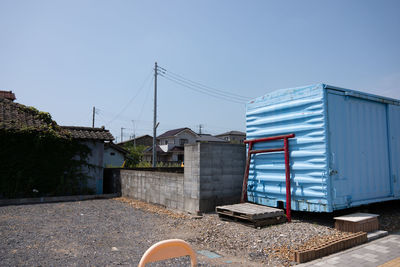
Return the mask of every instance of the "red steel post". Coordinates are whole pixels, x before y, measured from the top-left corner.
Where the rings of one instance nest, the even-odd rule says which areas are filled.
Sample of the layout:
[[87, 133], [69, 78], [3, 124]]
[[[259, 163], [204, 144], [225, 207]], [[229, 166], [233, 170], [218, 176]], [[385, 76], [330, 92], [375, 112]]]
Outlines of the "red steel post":
[[295, 137], [295, 134], [290, 134], [286, 135], [275, 136], [263, 138], [249, 140], [245, 140], [244, 143], [247, 143], [254, 142], [252, 143], [259, 142], [272, 141], [276, 140], [280, 140], [286, 138], [291, 138]]
[[286, 213], [288, 222], [291, 222], [291, 192], [290, 177], [290, 173], [289, 154], [289, 144], [288, 139], [286, 136], [284, 139], [284, 150], [285, 164], [286, 184]]
[[[265, 153], [284, 151], [285, 165], [286, 187], [286, 213], [288, 222], [291, 222], [291, 194], [290, 175], [289, 152], [289, 145], [288, 138], [292, 138], [295, 137], [295, 134], [289, 134], [287, 135], [275, 136], [257, 139], [247, 140], [244, 141], [245, 144], [248, 144], [248, 151], [245, 171], [242, 189], [241, 202], [247, 201], [247, 184], [248, 180], [250, 163], [252, 154]], [[284, 148], [273, 148], [269, 149], [253, 150], [253, 144], [260, 142], [265, 142], [277, 140], [283, 139], [284, 143]]]

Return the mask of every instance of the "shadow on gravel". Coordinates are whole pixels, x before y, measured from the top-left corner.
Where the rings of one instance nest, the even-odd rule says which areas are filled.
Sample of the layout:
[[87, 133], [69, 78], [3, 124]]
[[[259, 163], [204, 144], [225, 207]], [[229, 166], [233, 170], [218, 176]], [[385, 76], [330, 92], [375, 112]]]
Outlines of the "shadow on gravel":
[[335, 217], [358, 212], [376, 214], [381, 215], [378, 217], [380, 225], [380, 229], [392, 232], [400, 231], [400, 200], [392, 200], [394, 201], [389, 201], [370, 204], [357, 207], [340, 210], [330, 213], [322, 213], [306, 212], [292, 211], [292, 217], [294, 220], [298, 220], [311, 223], [318, 224], [330, 227], [334, 227], [334, 217]]

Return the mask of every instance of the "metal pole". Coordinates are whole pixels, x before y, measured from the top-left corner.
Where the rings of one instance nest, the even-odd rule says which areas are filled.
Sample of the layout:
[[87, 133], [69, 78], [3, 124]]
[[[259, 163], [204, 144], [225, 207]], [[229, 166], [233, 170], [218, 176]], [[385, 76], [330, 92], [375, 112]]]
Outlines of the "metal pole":
[[132, 120], [134, 133], [133, 134], [134, 144], [134, 148], [136, 148], [136, 139], [135, 128], [135, 124], [134, 120]]
[[156, 167], [157, 162], [156, 145], [156, 137], [157, 111], [157, 62], [155, 62], [154, 75], [154, 103], [153, 126], [153, 159], [152, 166], [155, 167]]
[[95, 107], [93, 107], [92, 122], [92, 128], [94, 128], [95, 120]]
[[284, 139], [284, 149], [285, 165], [286, 185], [286, 210], [287, 218], [288, 222], [291, 222], [291, 192], [290, 177], [290, 173], [289, 154], [289, 144], [288, 139], [286, 136]]
[[123, 142], [123, 130], [126, 128], [121, 127], [121, 142]]

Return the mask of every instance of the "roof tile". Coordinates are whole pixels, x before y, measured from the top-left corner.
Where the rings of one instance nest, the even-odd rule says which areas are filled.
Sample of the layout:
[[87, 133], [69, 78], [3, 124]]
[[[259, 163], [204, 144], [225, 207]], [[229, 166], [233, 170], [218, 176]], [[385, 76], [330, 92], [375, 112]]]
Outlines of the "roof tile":
[[111, 133], [107, 130], [103, 128], [82, 127], [76, 126], [60, 126], [64, 129], [67, 130], [71, 133], [72, 137], [76, 139], [97, 140], [110, 141], [114, 140], [114, 138]]

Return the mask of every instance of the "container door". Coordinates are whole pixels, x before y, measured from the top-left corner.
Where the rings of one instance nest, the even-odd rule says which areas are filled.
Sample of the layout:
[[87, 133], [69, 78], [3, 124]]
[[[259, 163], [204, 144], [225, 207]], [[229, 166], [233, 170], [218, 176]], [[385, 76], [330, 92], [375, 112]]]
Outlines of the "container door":
[[377, 199], [388, 197], [392, 195], [389, 155], [388, 139], [387, 108], [386, 104], [328, 92], [328, 113], [330, 148], [330, 167], [331, 185], [333, 205], [338, 208], [349, 207], [371, 202]]
[[388, 105], [389, 125], [389, 144], [391, 164], [391, 170], [393, 185], [393, 192], [395, 197], [400, 197], [400, 164], [399, 166], [400, 158], [400, 106]]

